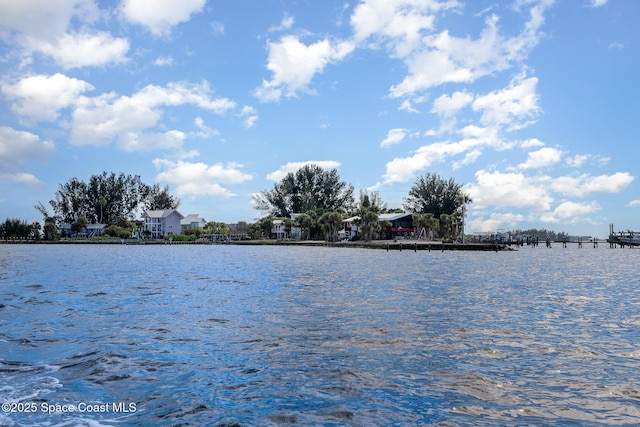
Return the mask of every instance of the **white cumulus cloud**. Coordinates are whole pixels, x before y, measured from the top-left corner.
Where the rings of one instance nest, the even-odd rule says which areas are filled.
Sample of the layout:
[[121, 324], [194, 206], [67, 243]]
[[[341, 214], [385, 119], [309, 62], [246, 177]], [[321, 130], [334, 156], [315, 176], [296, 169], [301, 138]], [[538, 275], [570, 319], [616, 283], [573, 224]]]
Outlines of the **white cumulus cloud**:
[[44, 141], [38, 136], [29, 132], [16, 130], [6, 126], [0, 126], [0, 180], [8, 180], [29, 185], [42, 185], [42, 182], [32, 174], [25, 171], [25, 165], [32, 163], [35, 159], [41, 161], [46, 160], [52, 156], [54, 151], [54, 144], [49, 141]]
[[[93, 0], [61, 0], [53, 2], [44, 2], [36, 0], [0, 1], [0, 37], [15, 49], [22, 49], [17, 55], [23, 59], [39, 52], [52, 58], [65, 69], [77, 68], [89, 66], [100, 66], [125, 61], [130, 45], [128, 39], [115, 37], [106, 32], [93, 30], [92, 26], [102, 14]], [[76, 30], [72, 29], [76, 22], [80, 24]]]
[[401, 143], [407, 135], [407, 129], [400, 128], [396, 128], [388, 131], [388, 133], [386, 137], [380, 144], [381, 147], [387, 147]]
[[508, 124], [510, 128], [517, 129], [525, 126], [528, 122], [519, 122], [535, 117], [539, 111], [538, 100], [536, 90], [538, 79], [534, 77], [527, 78], [522, 74], [511, 81], [508, 87], [503, 89], [494, 91], [486, 95], [477, 97], [473, 102], [473, 109], [482, 114], [480, 121], [486, 125], [503, 125]]
[[172, 185], [179, 196], [209, 196], [217, 198], [226, 198], [235, 196], [235, 194], [222, 185], [239, 184], [252, 179], [251, 175], [242, 171], [242, 165], [235, 163], [229, 163], [225, 164], [219, 163], [211, 165], [199, 162], [174, 161], [163, 159], [156, 159], [152, 162], [157, 169], [161, 170], [156, 177], [156, 181], [165, 182]]
[[44, 141], [38, 136], [29, 132], [16, 130], [6, 126], [0, 126], [0, 168], [3, 170], [9, 170], [20, 166], [28, 161], [34, 160], [44, 160], [54, 153], [54, 144], [49, 141]]
[[289, 97], [296, 97], [300, 92], [307, 93], [313, 93], [309, 86], [314, 76], [318, 73], [322, 73], [327, 64], [333, 63], [341, 60], [349, 54], [355, 47], [349, 42], [333, 42], [328, 39], [321, 40], [306, 46], [298, 37], [291, 35], [283, 36], [278, 42], [268, 42], [268, 58], [267, 67], [272, 73], [272, 78], [268, 81], [264, 80], [261, 85], [254, 90], [254, 94], [261, 102], [268, 102], [279, 101], [282, 96]]
[[575, 176], [565, 176], [554, 179], [551, 183], [551, 188], [560, 194], [573, 197], [584, 197], [596, 193], [618, 193], [631, 184], [636, 178], [627, 172], [618, 172], [610, 175], [605, 175], [593, 176], [589, 174], [583, 174]]
[[127, 20], [141, 25], [145, 27], [155, 36], [165, 36], [171, 33], [172, 28], [181, 23], [189, 21], [192, 15], [201, 12], [207, 0], [182, 0], [178, 1], [170, 0], [154, 0], [150, 2], [147, 0], [124, 0], [121, 6], [121, 14]]
[[507, 213], [492, 213], [486, 218], [481, 215], [475, 217], [467, 222], [465, 225], [466, 232], [477, 233], [495, 232], [497, 230], [503, 228], [514, 228], [526, 218], [521, 214]]
[[[120, 148], [129, 151], [149, 151], [155, 149], [177, 148], [185, 136], [177, 130], [161, 134], [140, 135], [148, 132], [157, 126], [163, 113], [161, 107], [172, 107], [186, 105], [194, 105], [217, 114], [223, 114], [237, 106], [234, 102], [226, 98], [214, 98], [207, 83], [195, 84], [176, 82], [164, 86], [148, 85], [131, 96], [118, 96], [113, 93], [102, 94], [96, 97], [81, 97], [78, 101], [72, 117], [71, 142], [76, 145], [107, 145], [116, 140]], [[157, 140], [150, 136], [159, 136]]]
[[527, 161], [518, 165], [519, 168], [524, 169], [530, 169], [547, 167], [558, 163], [562, 160], [563, 152], [558, 149], [549, 147], [545, 147], [536, 151], [528, 153], [528, 157]]
[[100, 66], [112, 63], [116, 63], [124, 61], [130, 46], [129, 41], [123, 38], [115, 38], [107, 32], [100, 32], [93, 34], [86, 33], [76, 34], [66, 34], [52, 42], [43, 42], [38, 46], [38, 50], [50, 56], [65, 69], [69, 69], [90, 66]]
[[541, 215], [540, 220], [547, 223], [558, 223], [561, 221], [571, 223], [577, 222], [583, 216], [588, 215], [601, 209], [599, 205], [595, 202], [582, 203], [578, 202], [566, 201], [561, 203], [552, 211]]
[[442, 95], [434, 101], [433, 105], [432, 112], [436, 113], [445, 117], [449, 117], [454, 116], [457, 112], [471, 103], [474, 99], [473, 95], [463, 91], [459, 91], [454, 93], [450, 96], [446, 94]]
[[31, 119], [53, 121], [57, 119], [61, 109], [72, 106], [80, 94], [94, 89], [92, 85], [82, 80], [68, 77], [59, 73], [52, 75], [36, 75], [25, 77], [12, 84], [4, 84], [0, 88], [7, 98], [15, 101], [12, 105], [12, 110], [16, 113]]
[[481, 209], [489, 206], [498, 207], [528, 207], [535, 211], [549, 211], [554, 200], [548, 188], [549, 178], [542, 176], [530, 177], [520, 173], [504, 173], [496, 171], [479, 170], [476, 174], [476, 183], [467, 186], [466, 190], [472, 199], [474, 208]]

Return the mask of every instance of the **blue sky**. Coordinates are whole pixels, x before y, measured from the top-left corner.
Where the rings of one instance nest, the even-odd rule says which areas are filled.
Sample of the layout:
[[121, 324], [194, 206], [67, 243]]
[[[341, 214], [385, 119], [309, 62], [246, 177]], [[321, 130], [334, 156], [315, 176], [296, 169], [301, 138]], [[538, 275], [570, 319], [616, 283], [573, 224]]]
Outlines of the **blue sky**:
[[361, 189], [377, 190], [390, 207], [400, 207], [416, 177], [429, 172], [456, 179], [474, 199], [467, 213], [467, 232], [536, 227], [605, 237], [611, 222], [619, 229], [640, 228], [640, 189], [635, 124], [640, 83], [640, 35], [635, 20], [640, 14], [640, 2], [625, 0], [518, 0], [512, 1], [410, 0], [324, 1], [268, 0], [221, 1], [191, 0], [129, 0], [101, 2], [90, 0], [16, 1], [0, 0], [0, 218], [16, 217], [30, 221], [42, 220], [33, 205], [51, 200], [59, 184], [75, 177], [84, 180], [103, 171], [141, 175], [143, 182], [165, 184], [180, 198], [182, 214], [197, 213], [209, 221], [252, 222], [261, 215], [251, 204], [251, 195], [270, 188], [287, 173], [310, 161], [338, 171], [342, 179]]

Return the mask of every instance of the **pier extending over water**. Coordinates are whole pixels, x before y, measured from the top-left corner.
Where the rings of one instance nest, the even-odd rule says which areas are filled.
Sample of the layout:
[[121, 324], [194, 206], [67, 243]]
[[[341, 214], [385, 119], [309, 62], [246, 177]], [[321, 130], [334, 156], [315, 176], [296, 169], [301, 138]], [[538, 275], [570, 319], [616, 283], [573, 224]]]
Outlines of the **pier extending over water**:
[[640, 232], [635, 232], [630, 230], [615, 232], [613, 224], [610, 224], [609, 229], [609, 237], [607, 240], [611, 247], [616, 247], [614, 246], [619, 245], [622, 247], [631, 247], [640, 246]]

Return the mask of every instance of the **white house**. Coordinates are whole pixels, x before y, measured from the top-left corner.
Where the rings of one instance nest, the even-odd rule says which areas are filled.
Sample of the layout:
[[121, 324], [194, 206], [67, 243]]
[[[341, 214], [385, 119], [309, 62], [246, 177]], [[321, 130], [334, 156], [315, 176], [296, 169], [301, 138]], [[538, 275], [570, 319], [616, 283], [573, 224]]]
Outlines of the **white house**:
[[153, 238], [161, 238], [173, 234], [181, 234], [181, 220], [185, 218], [181, 213], [174, 209], [169, 209], [167, 210], [151, 210], [143, 212], [144, 229], [145, 233], [150, 235]]
[[283, 239], [287, 238], [286, 228], [284, 222], [284, 220], [280, 219], [275, 219], [272, 224], [271, 233], [271, 237], [277, 239]]
[[189, 214], [180, 221], [182, 233], [186, 228], [198, 229], [202, 229], [207, 225], [206, 219], [200, 218], [198, 214]]

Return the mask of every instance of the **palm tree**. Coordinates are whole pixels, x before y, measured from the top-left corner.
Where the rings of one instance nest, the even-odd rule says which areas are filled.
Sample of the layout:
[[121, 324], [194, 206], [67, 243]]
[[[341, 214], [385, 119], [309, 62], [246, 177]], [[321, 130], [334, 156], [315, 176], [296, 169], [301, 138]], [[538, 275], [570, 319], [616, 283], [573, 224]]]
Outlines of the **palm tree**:
[[107, 203], [107, 201], [105, 197], [100, 197], [99, 201], [100, 209], [100, 218], [99, 223], [102, 224], [103, 212], [104, 205], [105, 207]]
[[381, 220], [380, 222], [379, 220], [376, 226], [376, 230], [375, 231], [387, 230], [391, 229], [393, 225], [391, 221], [387, 220]]
[[326, 236], [325, 239], [326, 241], [333, 242], [337, 240], [338, 232], [342, 223], [343, 218], [341, 213], [337, 211], [330, 211], [322, 214], [318, 220], [318, 223], [321, 227]]
[[413, 222], [414, 226], [418, 229], [419, 237], [420, 235], [422, 238], [423, 230], [425, 235], [432, 236], [433, 231], [437, 230], [439, 228], [440, 222], [432, 213], [425, 213], [423, 214], [413, 214]]
[[371, 240], [373, 232], [378, 231], [380, 227], [379, 222], [379, 212], [377, 208], [373, 207], [362, 207], [356, 214], [360, 217], [356, 222], [359, 228], [362, 232], [365, 241]]
[[440, 221], [443, 232], [443, 238], [452, 239], [457, 239], [458, 217], [454, 214], [449, 215], [447, 214], [442, 214], [440, 217]]
[[294, 221], [294, 226], [300, 227], [301, 231], [301, 239], [306, 240], [310, 238], [310, 232], [314, 222], [313, 218], [309, 214], [303, 213], [298, 216]]

